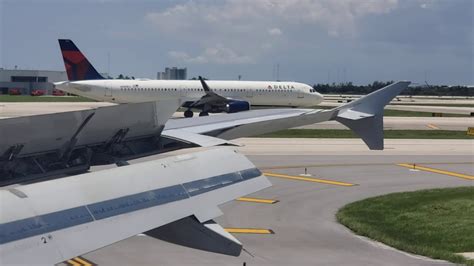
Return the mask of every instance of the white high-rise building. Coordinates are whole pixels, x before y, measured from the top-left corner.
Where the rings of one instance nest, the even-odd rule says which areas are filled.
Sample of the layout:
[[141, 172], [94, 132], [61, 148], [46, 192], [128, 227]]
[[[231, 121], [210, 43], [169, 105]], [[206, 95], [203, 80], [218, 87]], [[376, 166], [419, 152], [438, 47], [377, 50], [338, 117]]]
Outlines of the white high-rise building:
[[167, 67], [166, 67], [164, 72], [158, 72], [157, 75], [157, 79], [160, 80], [183, 80], [187, 79], [187, 68]]

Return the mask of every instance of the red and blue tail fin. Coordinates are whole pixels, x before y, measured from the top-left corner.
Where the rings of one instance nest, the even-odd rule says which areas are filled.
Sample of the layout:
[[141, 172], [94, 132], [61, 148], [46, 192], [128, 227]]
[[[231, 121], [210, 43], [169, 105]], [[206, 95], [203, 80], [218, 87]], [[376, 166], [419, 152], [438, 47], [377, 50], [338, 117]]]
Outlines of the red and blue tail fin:
[[90, 80], [105, 79], [97, 71], [82, 53], [71, 40], [65, 39], [58, 39], [63, 58], [69, 81], [86, 80]]

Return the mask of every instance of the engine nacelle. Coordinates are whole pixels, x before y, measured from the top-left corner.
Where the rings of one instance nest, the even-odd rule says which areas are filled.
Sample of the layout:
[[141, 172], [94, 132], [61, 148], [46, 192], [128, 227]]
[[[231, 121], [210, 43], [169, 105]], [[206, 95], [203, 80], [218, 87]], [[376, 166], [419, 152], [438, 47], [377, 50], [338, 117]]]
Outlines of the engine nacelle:
[[250, 110], [250, 103], [246, 101], [234, 101], [227, 103], [225, 106], [225, 112], [229, 113], [233, 113], [242, 111], [246, 111]]

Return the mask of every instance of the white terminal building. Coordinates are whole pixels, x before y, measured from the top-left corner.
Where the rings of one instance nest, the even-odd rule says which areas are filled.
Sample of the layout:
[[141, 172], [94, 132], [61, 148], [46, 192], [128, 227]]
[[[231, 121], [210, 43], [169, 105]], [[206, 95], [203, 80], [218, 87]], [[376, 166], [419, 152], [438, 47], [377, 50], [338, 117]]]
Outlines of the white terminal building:
[[53, 83], [55, 82], [64, 81], [68, 80], [66, 71], [37, 70], [6, 69], [0, 68], [0, 94], [9, 94], [9, 91], [13, 89], [20, 91], [24, 95], [28, 95], [34, 90], [44, 90], [46, 94], [51, 94], [54, 86]]

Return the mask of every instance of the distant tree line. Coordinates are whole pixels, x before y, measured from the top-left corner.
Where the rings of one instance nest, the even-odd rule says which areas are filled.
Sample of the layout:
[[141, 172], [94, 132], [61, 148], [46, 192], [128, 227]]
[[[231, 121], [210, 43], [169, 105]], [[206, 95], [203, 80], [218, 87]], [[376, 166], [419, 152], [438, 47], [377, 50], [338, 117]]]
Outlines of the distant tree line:
[[[393, 81], [385, 82], [375, 81], [371, 84], [365, 85], [353, 85], [351, 81], [346, 83], [318, 84], [312, 86], [319, 92], [325, 94], [367, 94], [393, 83]], [[474, 96], [474, 87], [458, 86], [451, 86], [429, 85], [424, 86], [411, 86], [404, 90], [400, 95], [418, 95], [441, 96]]]
[[[120, 74], [114, 79], [123, 79], [130, 80], [130, 79], [133, 80], [136, 78], [132, 76], [130, 77], [126, 75]], [[111, 79], [113, 79], [113, 78], [109, 76], [108, 78]]]

